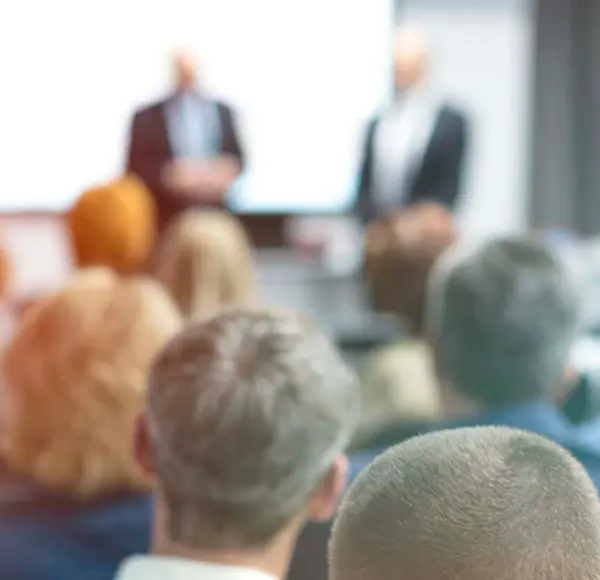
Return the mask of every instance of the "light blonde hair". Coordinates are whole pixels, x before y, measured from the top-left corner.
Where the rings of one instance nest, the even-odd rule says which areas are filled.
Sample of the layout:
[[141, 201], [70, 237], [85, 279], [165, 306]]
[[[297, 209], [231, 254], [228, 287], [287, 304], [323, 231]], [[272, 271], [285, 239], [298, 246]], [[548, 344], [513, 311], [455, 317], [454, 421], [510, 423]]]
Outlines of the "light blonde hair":
[[192, 210], [185, 213], [169, 226], [160, 244], [154, 271], [157, 277], [169, 290], [185, 318], [194, 320], [209, 317], [224, 307], [251, 305], [256, 299], [256, 282], [250, 240], [238, 220], [226, 213], [214, 210]]
[[81, 498], [121, 489], [145, 489], [149, 483], [137, 468], [130, 450], [135, 418], [141, 407], [146, 390], [147, 374], [152, 359], [165, 342], [180, 329], [181, 321], [179, 313], [159, 284], [148, 279], [123, 280], [108, 269], [84, 270], [61, 292], [40, 300], [25, 313], [4, 355], [5, 388], [11, 410], [4, 443], [4, 458], [10, 470], [32, 478], [41, 485]]
[[441, 404], [438, 383], [435, 374], [433, 358], [426, 342], [414, 340], [386, 346], [376, 351], [371, 358], [363, 382], [363, 415], [354, 445], [359, 446], [379, 431], [386, 428], [421, 425], [438, 419], [441, 411]]

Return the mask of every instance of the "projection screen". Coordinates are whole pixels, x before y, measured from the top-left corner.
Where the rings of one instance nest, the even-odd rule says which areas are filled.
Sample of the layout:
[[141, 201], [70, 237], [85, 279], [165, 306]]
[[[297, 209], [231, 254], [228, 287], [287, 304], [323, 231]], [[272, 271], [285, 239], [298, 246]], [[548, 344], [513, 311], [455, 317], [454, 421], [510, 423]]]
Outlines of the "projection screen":
[[82, 190], [117, 176], [123, 169], [129, 121], [134, 108], [164, 98], [170, 89], [169, 53], [182, 46], [197, 54], [206, 91], [229, 102], [238, 111], [241, 132], [248, 154], [248, 169], [229, 196], [232, 209], [247, 213], [336, 213], [348, 208], [355, 193], [358, 155], [366, 122], [389, 99], [391, 92], [390, 56], [393, 25], [393, 0], [304, 0], [292, 3], [278, 0], [105, 0], [101, 3], [88, 2], [23, 0], [0, 9], [0, 65], [3, 75], [3, 101], [0, 109], [1, 211], [65, 210]]

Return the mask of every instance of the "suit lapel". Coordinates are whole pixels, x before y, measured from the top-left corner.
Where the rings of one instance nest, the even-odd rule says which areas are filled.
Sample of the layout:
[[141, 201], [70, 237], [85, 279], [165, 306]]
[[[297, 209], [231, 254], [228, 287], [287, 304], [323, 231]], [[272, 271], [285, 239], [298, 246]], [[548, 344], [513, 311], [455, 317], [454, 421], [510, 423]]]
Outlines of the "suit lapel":
[[444, 109], [443, 106], [437, 111], [432, 132], [431, 130], [429, 140], [424, 146], [421, 154], [416, 161], [418, 161], [411, 169], [409, 189], [411, 193], [411, 202], [415, 194], [415, 185], [420, 179], [423, 173], [425, 173], [427, 167], [434, 161], [434, 157], [438, 144], [443, 137], [444, 123]]
[[169, 135], [166, 116], [166, 107], [169, 100], [165, 100], [157, 105], [154, 114], [153, 130], [155, 133], [157, 145], [160, 149], [165, 158], [174, 158], [173, 149]]

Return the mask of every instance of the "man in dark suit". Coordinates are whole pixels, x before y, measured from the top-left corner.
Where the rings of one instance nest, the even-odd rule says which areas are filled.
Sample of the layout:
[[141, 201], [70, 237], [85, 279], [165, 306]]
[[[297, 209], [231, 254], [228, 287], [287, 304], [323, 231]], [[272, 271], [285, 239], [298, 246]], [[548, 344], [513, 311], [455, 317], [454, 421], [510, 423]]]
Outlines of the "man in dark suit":
[[355, 207], [355, 213], [361, 222], [365, 223], [401, 207], [419, 202], [434, 201], [453, 209], [459, 196], [465, 155], [468, 145], [468, 122], [464, 114], [438, 98], [424, 87], [428, 50], [425, 35], [414, 27], [405, 27], [398, 31], [395, 44], [395, 81], [397, 89], [397, 98], [389, 110], [373, 119], [369, 124], [362, 154], [358, 195]]
[[177, 82], [175, 92], [165, 100], [137, 111], [132, 120], [126, 170], [137, 175], [153, 193], [157, 202], [159, 231], [163, 229], [169, 220], [187, 208], [204, 205], [221, 206], [227, 191], [243, 170], [244, 156], [233, 113], [227, 105], [210, 99], [197, 89], [196, 65], [189, 55], [179, 52], [174, 58], [174, 66]]
[[[543, 243], [528, 239], [498, 239], [470, 247], [458, 245], [448, 250], [436, 264], [432, 273], [426, 307], [426, 331], [434, 348], [445, 419], [437, 424], [423, 427], [422, 432], [460, 427], [483, 426], [505, 426], [537, 433], [565, 447], [584, 465], [596, 486], [600, 490], [600, 419], [577, 426], [569, 422], [558, 406], [569, 396], [569, 357], [579, 329], [581, 295], [572, 274]], [[325, 580], [327, 528], [308, 526], [301, 538], [290, 575], [291, 579]], [[404, 432], [387, 433], [385, 442], [351, 458], [351, 479], [378, 455], [403, 438]]]

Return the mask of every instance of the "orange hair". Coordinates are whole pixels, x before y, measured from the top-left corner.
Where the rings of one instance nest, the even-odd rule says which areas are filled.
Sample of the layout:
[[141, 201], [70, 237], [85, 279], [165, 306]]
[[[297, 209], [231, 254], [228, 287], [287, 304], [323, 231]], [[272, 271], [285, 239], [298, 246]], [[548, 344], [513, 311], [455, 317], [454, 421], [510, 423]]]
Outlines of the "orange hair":
[[146, 489], [150, 483], [135, 463], [130, 443], [136, 417], [142, 407], [151, 361], [164, 344], [181, 328], [181, 316], [161, 285], [149, 279], [135, 278], [124, 280], [107, 268], [82, 269], [70, 284], [59, 293], [42, 298], [26, 311], [4, 353], [3, 402], [8, 405], [7, 420], [3, 428], [3, 458], [11, 471], [30, 477], [42, 486], [82, 498], [123, 489]]
[[152, 196], [140, 180], [133, 176], [126, 176], [116, 181], [84, 192], [69, 212], [67, 218], [75, 261], [79, 267], [98, 266], [107, 266], [121, 272], [138, 271], [146, 265], [156, 239], [156, 209]]

